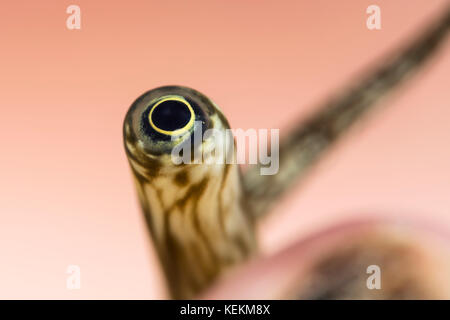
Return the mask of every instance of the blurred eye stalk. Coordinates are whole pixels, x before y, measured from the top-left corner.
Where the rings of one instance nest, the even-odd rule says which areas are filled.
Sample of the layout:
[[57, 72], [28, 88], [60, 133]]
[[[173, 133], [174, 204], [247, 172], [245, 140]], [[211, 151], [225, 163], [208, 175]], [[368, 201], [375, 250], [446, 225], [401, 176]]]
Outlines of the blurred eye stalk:
[[280, 159], [278, 175], [260, 176], [258, 166], [250, 167], [244, 177], [244, 188], [247, 193], [247, 200], [254, 214], [258, 217], [267, 213], [292, 186], [298, 183], [305, 174], [354, 124], [360, 120], [390, 93], [408, 80], [420, 70], [446, 40], [450, 26], [450, 6], [443, 8], [442, 16], [431, 22], [419, 36], [404, 48], [393, 52], [386, 56], [376, 68], [345, 88], [325, 103], [316, 107], [317, 112], [304, 122], [292, 130], [280, 144], [279, 155]]
[[396, 228], [388, 224], [373, 227], [341, 240], [337, 243], [328, 242], [328, 248], [324, 248], [321, 255], [315, 260], [297, 283], [301, 284], [300, 289], [296, 288], [295, 295], [289, 296], [294, 298], [319, 300], [328, 299], [391, 299], [446, 299], [450, 298], [448, 287], [450, 262], [447, 244], [441, 243], [431, 235], [418, 228]]
[[[228, 122], [217, 106], [204, 95], [192, 89], [176, 86], [161, 87], [144, 93], [132, 104], [125, 118], [123, 130], [125, 150], [132, 170], [140, 202], [155, 246], [165, 273], [172, 297], [177, 298], [191, 298], [201, 293], [231, 267], [241, 263], [253, 255], [256, 249], [254, 227], [254, 220], [264, 215], [319, 159], [355, 123], [385, 96], [419, 70], [444, 41], [450, 26], [450, 8], [445, 8], [444, 15], [427, 27], [424, 33], [404, 49], [390, 55], [381, 66], [341, 92], [337, 97], [318, 107], [317, 113], [296, 128], [280, 143], [279, 156], [280, 160], [278, 173], [273, 175], [261, 175], [261, 166], [255, 165], [242, 174], [236, 164], [226, 161], [227, 153], [215, 152], [210, 150], [234, 150], [233, 139], [216, 139], [206, 136], [199, 140], [190, 138], [211, 128], [223, 132], [230, 128]], [[326, 290], [316, 285], [301, 295], [305, 298], [336, 298], [331, 287]], [[174, 162], [173, 155], [174, 150], [190, 150], [190, 156], [193, 160], [198, 153], [207, 158], [200, 162]], [[349, 256], [358, 258], [359, 246], [334, 256], [323, 265], [335, 265], [337, 261], [345, 261]], [[382, 253], [376, 257], [383, 259], [389, 256], [390, 248], [385, 253], [375, 245], [367, 244]], [[329, 272], [318, 266], [319, 277], [329, 277]], [[345, 264], [335, 269], [346, 270]]]
[[346, 299], [450, 299], [450, 265], [449, 234], [434, 226], [415, 223], [401, 223], [380, 219], [356, 220], [339, 223], [331, 227], [320, 230], [271, 255], [261, 257], [236, 269], [218, 282], [201, 295], [201, 299], [311, 299], [315, 300]]

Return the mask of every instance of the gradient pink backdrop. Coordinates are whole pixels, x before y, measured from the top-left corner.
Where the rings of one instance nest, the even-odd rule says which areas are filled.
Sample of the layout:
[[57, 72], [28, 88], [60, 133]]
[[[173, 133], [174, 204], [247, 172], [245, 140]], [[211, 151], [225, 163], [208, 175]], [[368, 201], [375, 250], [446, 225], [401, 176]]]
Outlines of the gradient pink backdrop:
[[[204, 92], [220, 105], [234, 128], [281, 128], [282, 136], [295, 118], [307, 116], [315, 105], [415, 30], [449, 1], [444, 0], [240, 1], [79, 1], [2, 1], [0, 5], [0, 75], [1, 137], [0, 194], [0, 298], [162, 298], [161, 278], [139, 209], [122, 144], [122, 121], [128, 107], [138, 95], [156, 86], [174, 84], [190, 86]], [[450, 226], [450, 104], [450, 48], [448, 41], [444, 49], [423, 74], [385, 103], [390, 106], [355, 130], [321, 164], [297, 192], [291, 194], [261, 226], [260, 233], [263, 252], [272, 252], [299, 237], [346, 217], [376, 213], [417, 218]], [[382, 12], [382, 31], [370, 31], [365, 27], [366, 9], [371, 4], [380, 5]], [[81, 6], [82, 29], [71, 31], [66, 28], [66, 9], [71, 3]], [[81, 266], [81, 290], [66, 290], [66, 268], [70, 263]]]

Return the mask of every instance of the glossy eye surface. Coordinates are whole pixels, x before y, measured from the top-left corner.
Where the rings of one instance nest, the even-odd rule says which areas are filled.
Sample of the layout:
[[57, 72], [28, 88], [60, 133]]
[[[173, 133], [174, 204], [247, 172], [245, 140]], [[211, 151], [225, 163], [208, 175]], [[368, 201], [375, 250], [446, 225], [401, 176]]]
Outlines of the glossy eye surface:
[[[128, 111], [124, 121], [124, 134], [127, 150], [131, 154], [136, 158], [146, 159], [150, 156], [158, 156], [164, 154], [170, 154], [175, 146], [185, 143], [190, 143], [195, 141], [191, 138], [196, 132], [199, 137], [208, 129], [212, 128], [213, 122], [209, 118], [217, 112], [214, 103], [201, 93], [192, 89], [186, 87], [172, 86], [164, 86], [146, 92], [137, 98], [133, 103]], [[203, 139], [197, 139], [199, 144]], [[191, 146], [195, 147], [195, 143]]]
[[187, 100], [182, 97], [173, 95], [163, 97], [151, 106], [150, 109], [148, 120], [152, 128], [159, 133], [172, 136], [182, 134], [190, 130], [194, 124], [195, 116], [193, 108]]

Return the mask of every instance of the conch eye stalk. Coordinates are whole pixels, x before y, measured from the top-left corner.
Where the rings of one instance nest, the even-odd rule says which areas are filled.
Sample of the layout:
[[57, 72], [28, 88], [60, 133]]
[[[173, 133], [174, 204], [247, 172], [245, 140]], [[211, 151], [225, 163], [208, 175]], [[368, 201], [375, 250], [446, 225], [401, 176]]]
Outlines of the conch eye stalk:
[[[428, 25], [425, 31], [405, 47], [394, 52], [378, 66], [350, 85], [332, 99], [318, 107], [318, 112], [292, 130], [279, 144], [279, 172], [272, 175], [261, 175], [261, 165], [254, 165], [242, 175], [234, 161], [228, 161], [229, 154], [235, 157], [233, 138], [228, 135], [230, 128], [228, 122], [218, 107], [204, 95], [190, 88], [175, 86], [160, 87], [142, 94], [132, 105], [126, 115], [123, 128], [125, 149], [132, 171], [141, 205], [168, 282], [173, 298], [191, 298], [207, 287], [231, 266], [243, 262], [255, 252], [254, 220], [265, 214], [336, 142], [345, 133], [387, 95], [421, 69], [444, 42], [450, 28], [450, 6], [443, 9], [443, 15]], [[214, 135], [202, 134], [211, 129], [224, 134], [225, 139], [215, 139]], [[211, 150], [226, 150], [226, 152], [211, 152]], [[198, 154], [206, 161], [198, 161]]]
[[[125, 148], [132, 171], [141, 205], [152, 237], [162, 264], [172, 296], [176, 298], [188, 298], [198, 293], [212, 282], [222, 273], [230, 267], [248, 258], [255, 250], [255, 237], [252, 217], [243, 199], [239, 168], [234, 164], [222, 159], [226, 154], [218, 152], [214, 153], [208, 152], [209, 162], [175, 163], [172, 152], [181, 145], [188, 143], [193, 154], [201, 154], [206, 150], [228, 148], [214, 144], [228, 142], [201, 134], [210, 128], [223, 133], [229, 128], [229, 124], [217, 106], [205, 96], [197, 91], [185, 87], [167, 86], [148, 91], [138, 98], [129, 109], [124, 122], [124, 136]], [[199, 131], [202, 140], [196, 143], [192, 139]]]

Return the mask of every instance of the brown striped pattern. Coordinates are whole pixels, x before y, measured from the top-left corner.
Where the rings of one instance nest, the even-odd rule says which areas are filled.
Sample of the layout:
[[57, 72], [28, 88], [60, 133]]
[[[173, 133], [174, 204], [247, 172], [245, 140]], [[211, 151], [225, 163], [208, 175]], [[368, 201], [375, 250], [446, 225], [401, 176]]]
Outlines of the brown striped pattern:
[[[242, 193], [239, 168], [233, 164], [173, 164], [169, 154], [154, 156], [148, 154], [133, 134], [132, 123], [126, 119], [124, 127], [125, 144], [130, 164], [133, 171], [137, 189], [142, 208], [166, 275], [172, 296], [176, 298], [189, 298], [203, 289], [231, 266], [246, 259], [255, 249], [254, 231], [251, 216], [242, 205]], [[210, 113], [209, 119], [214, 129], [223, 130], [228, 129], [228, 124], [218, 109]], [[212, 141], [204, 141], [202, 146]]]

